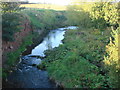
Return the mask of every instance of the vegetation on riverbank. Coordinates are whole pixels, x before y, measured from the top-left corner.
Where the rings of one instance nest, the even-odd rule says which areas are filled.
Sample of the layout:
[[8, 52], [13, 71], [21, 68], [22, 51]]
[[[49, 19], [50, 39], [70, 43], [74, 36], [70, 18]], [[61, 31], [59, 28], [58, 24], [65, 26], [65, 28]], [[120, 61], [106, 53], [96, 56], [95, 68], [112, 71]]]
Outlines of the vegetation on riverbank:
[[102, 65], [103, 56], [107, 53], [105, 53], [105, 46], [107, 41], [108, 43], [109, 39], [108, 33], [111, 33], [108, 31], [104, 31], [104, 33], [103, 37], [101, 37], [101, 33], [92, 29], [80, 29], [78, 30], [68, 30], [66, 33], [64, 41], [63, 40], [64, 44], [59, 46], [58, 48], [54, 48], [51, 52], [51, 50], [46, 52], [46, 55], [45, 62], [43, 62], [43, 64], [45, 63], [46, 67], [51, 79], [55, 80], [55, 82], [61, 85], [65, 88], [100, 88], [107, 87], [107, 78], [106, 80], [107, 76], [103, 74], [105, 73], [103, 66]]
[[[110, 37], [110, 42], [106, 47], [106, 51], [108, 55], [109, 56], [105, 56], [104, 59], [105, 67], [108, 71], [109, 72], [108, 75], [109, 77], [108, 82], [111, 87], [115, 87], [120, 88], [120, 53], [119, 48], [120, 50], [120, 43], [119, 45], [120, 39], [119, 41], [120, 35], [120, 27], [118, 28], [116, 29], [118, 30], [112, 30], [111, 35], [112, 33], [112, 37]], [[114, 38], [114, 40], [111, 39]]]
[[[120, 71], [118, 51], [119, 48], [118, 43], [118, 38], [120, 37], [119, 30], [119, 3], [103, 2], [98, 2], [96, 3], [91, 3], [93, 4], [86, 3], [82, 3], [74, 5], [68, 7], [67, 22], [71, 25], [76, 25], [80, 27], [78, 30], [68, 30], [65, 35], [64, 44], [58, 47], [51, 50], [46, 51], [46, 58], [45, 58], [43, 63], [38, 67], [41, 68], [45, 66], [49, 74], [50, 78], [56, 82], [58, 84], [65, 88], [119, 88], [119, 81]], [[110, 33], [112, 30], [112, 37]], [[108, 38], [111, 37], [110, 39]]]
[[6, 53], [7, 61], [6, 60], [6, 65], [4, 66], [7, 66], [3, 68], [3, 73], [2, 74], [4, 79], [6, 77], [9, 72], [10, 72], [12, 68], [16, 66], [15, 64], [19, 62], [21, 53], [25, 50], [27, 46], [33, 44], [33, 38], [38, 36], [38, 34], [36, 33], [33, 34], [32, 31], [29, 35], [24, 38], [23, 37], [23, 41], [19, 48], [13, 52]]

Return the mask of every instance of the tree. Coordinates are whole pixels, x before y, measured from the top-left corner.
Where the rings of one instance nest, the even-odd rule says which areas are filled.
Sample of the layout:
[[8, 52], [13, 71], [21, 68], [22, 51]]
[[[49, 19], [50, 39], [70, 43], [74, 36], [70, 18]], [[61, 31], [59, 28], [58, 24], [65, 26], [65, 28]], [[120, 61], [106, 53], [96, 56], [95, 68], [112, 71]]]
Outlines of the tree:
[[0, 7], [2, 9], [2, 13], [5, 13], [10, 12], [11, 13], [12, 12], [16, 12], [20, 10], [22, 8], [18, 7], [20, 6], [20, 3], [18, 2], [1, 2]]
[[97, 26], [99, 27], [104, 26], [103, 28], [107, 26], [108, 24], [108, 26], [112, 26], [116, 29], [119, 25], [118, 26], [119, 15], [119, 11], [118, 13], [119, 7], [119, 3], [105, 2], [96, 2], [98, 3], [94, 3], [90, 12], [91, 17], [94, 23], [95, 22], [99, 22]]
[[111, 24], [109, 25], [117, 25], [118, 23], [119, 16], [118, 9], [118, 3], [113, 3], [115, 4], [109, 2], [105, 3], [105, 4], [103, 8], [104, 12], [105, 12], [104, 19], [109, 23]]

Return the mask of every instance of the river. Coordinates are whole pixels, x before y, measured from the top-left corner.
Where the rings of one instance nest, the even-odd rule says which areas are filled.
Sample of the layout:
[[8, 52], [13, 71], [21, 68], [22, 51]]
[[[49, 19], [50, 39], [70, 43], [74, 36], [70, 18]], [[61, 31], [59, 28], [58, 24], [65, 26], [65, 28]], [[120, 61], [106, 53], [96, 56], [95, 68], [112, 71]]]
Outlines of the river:
[[42, 59], [39, 57], [45, 57], [44, 51], [50, 49], [57, 47], [61, 44], [63, 44], [62, 41], [64, 38], [65, 31], [68, 29], [74, 29], [78, 28], [74, 26], [70, 26], [65, 28], [60, 28], [53, 30], [52, 29], [46, 37], [45, 37], [41, 43], [32, 49], [31, 54], [27, 55], [21, 57], [19, 63], [17, 65], [16, 69], [8, 75], [7, 79], [5, 80], [7, 81], [6, 86], [8, 88], [57, 88], [55, 84], [49, 80], [48, 74], [47, 71], [38, 69], [37, 66], [38, 65], [42, 62]]

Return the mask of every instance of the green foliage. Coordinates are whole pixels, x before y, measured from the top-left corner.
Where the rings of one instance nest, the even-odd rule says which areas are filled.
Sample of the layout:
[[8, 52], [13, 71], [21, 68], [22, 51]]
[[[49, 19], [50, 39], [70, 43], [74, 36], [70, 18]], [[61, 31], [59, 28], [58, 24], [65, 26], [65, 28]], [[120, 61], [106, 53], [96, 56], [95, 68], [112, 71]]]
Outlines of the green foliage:
[[[104, 31], [104, 35], [102, 39], [101, 36], [101, 35], [95, 31], [88, 29], [90, 30], [85, 30], [85, 29], [83, 30], [71, 30], [67, 31], [65, 36], [64, 43], [65, 44], [61, 45], [58, 47], [51, 50], [46, 51], [46, 57], [43, 62], [43, 66], [46, 66], [46, 68], [49, 74], [50, 78], [52, 78], [56, 82], [66, 88], [104, 88], [106, 87], [105, 82], [107, 81], [105, 76], [100, 73], [101, 71], [104, 72], [104, 71], [101, 65], [101, 61], [103, 60], [103, 56], [106, 54], [105, 51], [104, 46], [105, 48], [105, 44], [104, 42], [108, 40], [106, 39], [110, 37], [109, 36], [105, 36], [110, 32], [106, 31]], [[96, 39], [97, 38], [99, 39]], [[41, 68], [41, 65], [40, 66]]]
[[118, 7], [118, 3], [110, 4], [112, 3], [105, 3], [104, 8], [103, 6], [104, 13], [105, 11], [104, 19], [109, 23], [112, 25], [118, 24], [118, 21], [120, 17], [119, 16]]
[[0, 5], [1, 10], [2, 8], [2, 13], [6, 13], [11, 12], [9, 13], [16, 12], [20, 11], [21, 8], [19, 7], [20, 5], [20, 3], [18, 2], [1, 2]]
[[105, 14], [104, 10], [103, 10], [105, 2], [96, 2], [98, 3], [94, 3], [90, 11], [89, 10], [90, 16], [91, 17], [93, 22], [93, 26], [98, 29], [103, 29], [107, 27], [107, 23], [104, 18]]
[[89, 12], [93, 21], [94, 23], [95, 21], [94, 25], [96, 25], [98, 29], [100, 26], [100, 29], [104, 28], [108, 25], [113, 25], [113, 26], [118, 24], [119, 16], [118, 9], [118, 5], [119, 3], [104, 2], [96, 2], [98, 3], [94, 3], [90, 11]]
[[110, 39], [110, 43], [106, 46], [106, 51], [108, 54], [108, 56], [105, 56], [104, 61], [105, 65], [109, 72], [108, 76], [109, 74], [109, 82], [108, 82], [112, 88], [120, 88], [120, 59], [119, 52], [120, 46], [119, 45], [120, 31], [120, 26], [117, 30], [113, 30], [112, 33], [112, 35], [114, 39], [113, 41], [111, 37]]
[[80, 2], [78, 3], [73, 5], [69, 5], [67, 9], [68, 12], [66, 16], [68, 20], [67, 20], [70, 25], [77, 25], [81, 27], [91, 27], [91, 26], [96, 28], [99, 29], [103, 29], [112, 25], [113, 27], [117, 28], [118, 26], [120, 17], [119, 16], [119, 3], [103, 2], [93, 2], [95, 3], [91, 2], [91, 3]]
[[92, 25], [94, 28], [102, 30], [108, 26], [108, 25], [104, 19], [102, 18], [98, 18], [100, 19], [96, 19], [92, 20]]
[[[90, 10], [88, 4], [84, 3], [85, 5], [81, 4], [73, 5], [68, 6], [68, 10], [66, 15], [67, 19], [67, 23], [70, 25], [76, 25], [80, 27], [94, 27], [97, 29], [91, 30], [90, 29], [84, 30], [71, 30], [67, 31], [66, 36], [64, 40], [64, 44], [59, 46], [58, 48], [53, 48], [55, 49], [46, 51], [46, 57], [44, 61], [43, 60], [43, 65], [47, 67], [46, 68], [51, 78], [64, 87], [69, 88], [86, 88], [84, 87], [91, 88], [115, 88], [120, 86], [119, 84], [120, 78], [119, 80], [120, 74], [118, 48], [118, 41], [119, 33], [118, 35], [119, 28], [115, 31], [113, 31], [113, 39], [109, 40], [110, 33], [110, 29], [106, 30], [106, 27], [112, 26], [116, 28], [119, 26], [119, 14], [118, 12], [119, 8], [118, 3], [104, 2], [100, 2], [96, 3], [90, 4]], [[105, 52], [105, 48], [106, 44], [108, 44], [107, 46], [107, 50]], [[105, 66], [106, 68], [103, 67], [103, 61], [104, 59]], [[110, 40], [110, 44], [109, 45], [108, 43]]]
[[74, 52], [69, 52], [68, 54], [69, 56], [65, 58], [63, 59], [65, 60], [59, 60], [52, 63], [51, 64], [49, 68], [47, 69], [50, 73], [50, 77], [51, 75], [53, 79], [54, 77], [55, 79], [56, 80], [61, 83], [62, 83], [65, 88], [81, 88], [85, 87], [89, 88], [87, 87], [92, 88], [98, 88], [98, 87], [103, 85], [104, 79], [105, 78], [101, 75], [97, 75], [98, 71], [98, 69], [95, 65], [91, 64], [82, 57], [78, 57]]
[[94, 4], [91, 9], [91, 13], [90, 11], [92, 18], [96, 19], [103, 18], [105, 12], [103, 11], [104, 3], [105, 2], [97, 2], [99, 3], [94, 3]]
[[[53, 50], [46, 51], [46, 57], [44, 62], [43, 63], [46, 67], [51, 78], [64, 87], [69, 88], [77, 88], [77, 87], [81, 88], [85, 87], [90, 88], [115, 88], [120, 86], [119, 84], [120, 78], [119, 80], [120, 74], [119, 57], [118, 50], [119, 46], [118, 41], [119, 33], [119, 27], [117, 30], [113, 30], [113, 39], [109, 39], [110, 35], [110, 29], [106, 30], [106, 27], [112, 26], [116, 28], [119, 26], [119, 12], [118, 14], [119, 8], [118, 3], [104, 2], [100, 2], [96, 3], [93, 3], [93, 5], [89, 4], [91, 5], [90, 10], [88, 4], [84, 3], [85, 5], [81, 4], [73, 5], [68, 6], [68, 10], [66, 15], [67, 19], [67, 23], [70, 25], [76, 25], [80, 27], [93, 27], [97, 28], [93, 30], [87, 29], [89, 30], [71, 30], [67, 31], [66, 36], [64, 40], [64, 45], [60, 45], [58, 48], [54, 48]], [[105, 65], [105, 69], [102, 64], [103, 60], [104, 60]], [[107, 50], [105, 52], [105, 47], [107, 43]], [[109, 40], [110, 44], [108, 44]], [[97, 30], [100, 29], [101, 31]]]

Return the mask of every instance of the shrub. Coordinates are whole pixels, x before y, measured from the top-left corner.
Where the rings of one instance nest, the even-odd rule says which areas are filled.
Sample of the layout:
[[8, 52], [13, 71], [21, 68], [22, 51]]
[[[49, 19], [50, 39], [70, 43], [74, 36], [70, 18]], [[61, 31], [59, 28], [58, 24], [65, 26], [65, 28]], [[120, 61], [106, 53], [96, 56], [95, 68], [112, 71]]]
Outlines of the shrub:
[[120, 88], [120, 77], [119, 79], [120, 75], [120, 64], [119, 49], [120, 49], [119, 42], [120, 35], [119, 30], [120, 32], [120, 26], [117, 30], [113, 30], [112, 33], [112, 37], [113, 35], [114, 41], [111, 37], [110, 39], [110, 43], [106, 46], [106, 51], [108, 54], [108, 56], [105, 56], [104, 60], [105, 66], [108, 70], [109, 71], [109, 75], [108, 73], [109, 77], [109, 82], [108, 82], [111, 87], [114, 88]]

